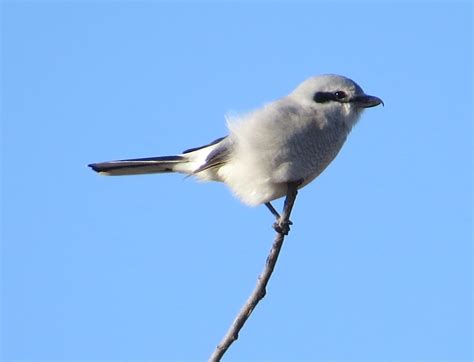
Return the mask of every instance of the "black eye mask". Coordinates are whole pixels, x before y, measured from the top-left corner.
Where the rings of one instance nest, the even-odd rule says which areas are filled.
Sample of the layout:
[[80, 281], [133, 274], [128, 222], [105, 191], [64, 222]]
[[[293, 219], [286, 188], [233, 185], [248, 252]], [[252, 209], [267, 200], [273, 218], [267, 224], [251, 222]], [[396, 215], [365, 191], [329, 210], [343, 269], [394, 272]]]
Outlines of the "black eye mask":
[[325, 103], [331, 101], [336, 101], [341, 102], [348, 97], [344, 91], [337, 91], [335, 92], [316, 92], [313, 97], [313, 100], [317, 103]]

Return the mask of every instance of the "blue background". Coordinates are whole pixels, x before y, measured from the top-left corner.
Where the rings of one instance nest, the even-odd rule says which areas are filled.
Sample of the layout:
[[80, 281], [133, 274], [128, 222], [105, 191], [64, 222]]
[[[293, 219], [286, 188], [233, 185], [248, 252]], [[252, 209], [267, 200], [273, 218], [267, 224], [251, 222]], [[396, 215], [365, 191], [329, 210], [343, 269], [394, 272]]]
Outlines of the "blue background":
[[286, 94], [307, 77], [323, 73], [343, 74], [357, 81], [366, 92], [383, 98], [386, 106], [367, 110], [337, 159], [317, 180], [300, 192], [292, 217], [294, 223], [265, 297], [226, 356], [228, 360], [285, 360], [466, 361], [472, 358], [473, 289], [472, 280], [472, 80], [472, 4], [468, 2], [375, 3], [325, 2], [194, 3], [124, 2], [34, 2], [8, 1], [1, 3], [2, 69], [2, 355], [5, 360], [204, 360], [211, 354], [254, 286], [273, 240], [272, 217], [264, 207], [249, 208], [239, 203], [222, 184], [202, 184], [175, 174], [114, 178], [100, 177], [85, 166], [89, 163], [114, 159], [173, 154], [226, 135], [225, 113], [249, 111]]

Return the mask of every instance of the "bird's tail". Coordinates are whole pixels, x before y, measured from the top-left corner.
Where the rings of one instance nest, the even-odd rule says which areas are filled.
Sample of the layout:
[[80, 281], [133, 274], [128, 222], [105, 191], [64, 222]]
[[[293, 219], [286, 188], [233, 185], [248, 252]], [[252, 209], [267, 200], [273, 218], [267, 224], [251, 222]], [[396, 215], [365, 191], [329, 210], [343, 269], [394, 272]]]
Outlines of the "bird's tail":
[[132, 159], [120, 160], [89, 164], [88, 166], [100, 174], [113, 176], [128, 175], [134, 175], [156, 173], [178, 172], [190, 175], [195, 175], [198, 171], [201, 179], [213, 179], [212, 175], [201, 172], [209, 156], [225, 137], [222, 137], [206, 145], [186, 150], [180, 155]]
[[192, 162], [190, 163], [188, 157], [181, 155], [178, 156], [165, 156], [145, 158], [121, 160], [89, 164], [88, 166], [98, 173], [111, 176], [130, 175], [134, 175], [155, 173], [178, 172], [191, 174], [196, 165]]

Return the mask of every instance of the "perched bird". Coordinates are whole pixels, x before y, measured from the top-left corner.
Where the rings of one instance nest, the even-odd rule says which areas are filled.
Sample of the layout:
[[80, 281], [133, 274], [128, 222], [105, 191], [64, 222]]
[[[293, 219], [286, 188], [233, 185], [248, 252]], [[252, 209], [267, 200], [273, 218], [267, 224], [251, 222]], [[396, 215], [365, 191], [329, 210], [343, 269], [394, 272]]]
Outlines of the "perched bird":
[[373, 107], [384, 103], [380, 98], [365, 94], [359, 85], [350, 79], [339, 75], [322, 75], [309, 78], [302, 83], [290, 94], [245, 115], [228, 121], [229, 135], [218, 139], [204, 146], [189, 149], [178, 155], [113, 161], [89, 164], [93, 170], [104, 175], [129, 175], [172, 172], [178, 172], [194, 176], [201, 180], [223, 181], [243, 203], [251, 206], [265, 204], [276, 217], [280, 217], [270, 202], [287, 194], [289, 183], [297, 183], [298, 188], [305, 186], [319, 175], [337, 155], [351, 130], [365, 108]]

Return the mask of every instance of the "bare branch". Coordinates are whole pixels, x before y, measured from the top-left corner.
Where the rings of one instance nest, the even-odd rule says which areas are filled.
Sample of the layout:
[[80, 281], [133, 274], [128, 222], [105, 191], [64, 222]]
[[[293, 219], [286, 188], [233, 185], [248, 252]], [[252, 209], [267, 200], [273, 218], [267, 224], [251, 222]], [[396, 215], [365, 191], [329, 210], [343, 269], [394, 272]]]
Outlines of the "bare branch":
[[279, 220], [273, 225], [277, 233], [271, 249], [266, 261], [264, 269], [258, 278], [256, 286], [251, 294], [243, 306], [229, 329], [219, 345], [209, 359], [210, 362], [215, 362], [220, 361], [223, 356], [234, 341], [238, 339], [239, 333], [256, 306], [266, 294], [266, 287], [270, 279], [274, 269], [281, 249], [284, 241], [284, 237], [288, 234], [291, 223], [289, 219], [297, 194], [297, 188], [300, 183], [289, 183], [284, 205], [283, 212]]

